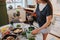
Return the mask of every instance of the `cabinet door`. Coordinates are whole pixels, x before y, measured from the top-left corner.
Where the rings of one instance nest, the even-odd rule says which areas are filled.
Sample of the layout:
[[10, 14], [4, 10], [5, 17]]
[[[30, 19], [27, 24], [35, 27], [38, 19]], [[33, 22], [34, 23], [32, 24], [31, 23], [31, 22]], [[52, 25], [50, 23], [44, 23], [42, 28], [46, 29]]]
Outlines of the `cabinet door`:
[[5, 2], [0, 2], [0, 26], [8, 24], [8, 17], [7, 13], [6, 6]]

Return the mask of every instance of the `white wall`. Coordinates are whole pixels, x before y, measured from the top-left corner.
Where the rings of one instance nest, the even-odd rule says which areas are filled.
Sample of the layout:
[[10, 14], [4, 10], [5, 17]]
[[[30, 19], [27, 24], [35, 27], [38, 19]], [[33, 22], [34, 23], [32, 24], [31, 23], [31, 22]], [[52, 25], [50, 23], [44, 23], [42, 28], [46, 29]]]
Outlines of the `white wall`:
[[60, 12], [60, 4], [56, 2], [58, 1], [56, 0], [51, 0], [52, 6], [53, 4], [53, 8], [54, 14], [56, 14], [54, 13], [59, 14]]
[[[55, 13], [59, 14], [60, 12], [60, 4], [56, 2], [58, 1], [56, 0], [50, 0], [53, 6], [53, 11], [54, 15]], [[32, 5], [36, 4], [35, 1], [36, 0], [28, 0], [28, 5]]]
[[[53, 11], [54, 15], [55, 13], [59, 14], [60, 12], [60, 4], [56, 2], [58, 1], [56, 0], [50, 0], [53, 6]], [[31, 4], [29, 5], [34, 5], [35, 4], [35, 0], [28, 0], [28, 5]]]

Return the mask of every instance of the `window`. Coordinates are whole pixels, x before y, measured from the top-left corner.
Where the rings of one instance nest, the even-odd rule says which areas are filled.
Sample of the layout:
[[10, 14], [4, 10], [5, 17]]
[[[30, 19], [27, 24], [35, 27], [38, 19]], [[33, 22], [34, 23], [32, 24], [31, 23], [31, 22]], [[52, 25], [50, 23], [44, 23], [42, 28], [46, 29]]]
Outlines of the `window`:
[[6, 0], [6, 6], [8, 10], [11, 5], [13, 8], [13, 9], [17, 8], [18, 4], [19, 5], [25, 8], [26, 7], [28, 6], [26, 5], [35, 5], [35, 0], [30, 0], [32, 1], [28, 0]]
[[12, 9], [17, 8], [18, 4], [19, 5], [23, 7], [23, 0], [6, 0], [6, 6], [8, 10], [10, 5], [11, 6], [14, 8]]
[[35, 5], [36, 3], [36, 1], [34, 0], [26, 0], [28, 1], [28, 5]]

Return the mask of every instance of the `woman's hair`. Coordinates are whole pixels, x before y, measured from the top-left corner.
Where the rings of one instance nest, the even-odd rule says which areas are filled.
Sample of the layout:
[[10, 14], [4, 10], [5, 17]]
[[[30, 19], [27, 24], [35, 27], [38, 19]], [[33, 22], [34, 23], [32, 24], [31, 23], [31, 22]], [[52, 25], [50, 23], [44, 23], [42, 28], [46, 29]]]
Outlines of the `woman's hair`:
[[53, 8], [51, 3], [50, 0], [41, 0], [45, 2], [46, 2], [50, 7], [53, 15]]

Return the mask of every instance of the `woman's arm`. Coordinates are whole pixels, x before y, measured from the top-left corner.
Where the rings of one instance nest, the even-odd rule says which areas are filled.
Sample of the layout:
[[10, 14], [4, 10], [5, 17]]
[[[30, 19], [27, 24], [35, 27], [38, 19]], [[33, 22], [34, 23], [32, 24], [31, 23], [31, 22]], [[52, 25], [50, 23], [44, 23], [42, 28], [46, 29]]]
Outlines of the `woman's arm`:
[[43, 26], [38, 29], [41, 30], [48, 27], [50, 24], [52, 19], [52, 15], [50, 15], [46, 17], [46, 22]]
[[46, 22], [43, 26], [32, 31], [33, 36], [34, 35], [36, 34], [41, 30], [47, 28], [50, 24], [52, 19], [52, 15], [50, 15], [46, 17]]

